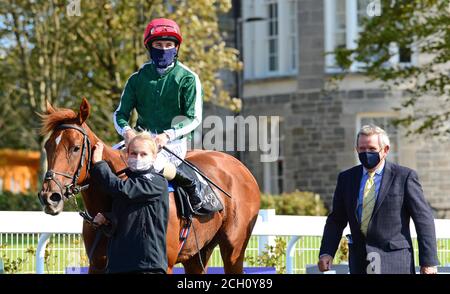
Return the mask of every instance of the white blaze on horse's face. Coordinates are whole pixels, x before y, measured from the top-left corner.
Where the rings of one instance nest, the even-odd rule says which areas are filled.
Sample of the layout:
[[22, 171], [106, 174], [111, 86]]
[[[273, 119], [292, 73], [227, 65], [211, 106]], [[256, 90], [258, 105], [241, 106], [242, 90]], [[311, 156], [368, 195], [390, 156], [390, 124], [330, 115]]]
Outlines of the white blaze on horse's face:
[[55, 140], [56, 146], [58, 146], [60, 142], [62, 137], [62, 132]]

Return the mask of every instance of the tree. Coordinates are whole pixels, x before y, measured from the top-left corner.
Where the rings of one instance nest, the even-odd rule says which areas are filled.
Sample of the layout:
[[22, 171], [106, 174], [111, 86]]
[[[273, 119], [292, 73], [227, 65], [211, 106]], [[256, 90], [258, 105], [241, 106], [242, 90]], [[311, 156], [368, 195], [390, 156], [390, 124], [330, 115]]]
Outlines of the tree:
[[39, 138], [37, 130], [39, 126], [34, 111], [43, 112], [47, 101], [52, 103], [61, 95], [61, 91], [68, 85], [66, 79], [65, 54], [70, 54], [63, 46], [67, 40], [67, 34], [62, 33], [65, 29], [64, 18], [59, 17], [66, 7], [54, 1], [39, 1], [39, 5], [32, 1], [3, 1], [0, 7], [0, 58], [2, 62], [2, 69], [0, 78], [2, 114], [0, 126], [3, 147], [23, 147], [38, 149], [42, 140]]
[[[357, 42], [357, 49], [339, 48], [335, 50], [337, 64], [347, 72], [353, 62], [359, 62], [365, 65], [363, 69], [366, 75], [374, 80], [382, 80], [387, 89], [400, 86], [404, 87], [407, 98], [402, 102], [402, 115], [395, 123], [407, 127], [409, 134], [422, 134], [438, 136], [445, 136], [450, 134], [450, 126], [448, 122], [450, 115], [450, 79], [449, 75], [450, 45], [450, 0], [413, 0], [409, 1], [391, 0], [380, 1], [382, 9], [381, 15], [365, 19], [362, 31]], [[416, 54], [422, 57], [417, 63], [406, 65], [390, 63], [391, 58], [398, 53], [405, 55]]]
[[132, 72], [136, 71], [148, 58], [142, 40], [144, 30], [147, 23], [154, 17], [166, 17], [175, 19], [180, 25], [185, 42], [181, 46], [180, 59], [198, 73], [202, 82], [205, 100], [235, 109], [235, 102], [222, 88], [218, 74], [219, 70], [238, 70], [241, 66], [237, 58], [238, 50], [226, 47], [218, 27], [218, 14], [227, 12], [231, 7], [231, 0], [154, 0], [120, 1], [116, 0], [80, 1], [81, 16], [70, 16], [67, 12], [68, 1], [56, 0], [7, 0], [0, 3], [0, 60], [3, 64], [0, 76], [0, 99], [1, 105], [0, 132], [1, 140], [0, 147], [13, 147], [38, 149], [42, 147], [42, 138], [38, 136], [39, 120], [34, 112], [44, 112], [47, 100], [58, 107], [77, 108], [83, 96], [87, 97], [93, 108], [93, 114], [90, 120], [90, 125], [99, 136], [110, 143], [117, 141], [118, 137], [114, 129], [111, 116], [118, 104], [124, 84]]

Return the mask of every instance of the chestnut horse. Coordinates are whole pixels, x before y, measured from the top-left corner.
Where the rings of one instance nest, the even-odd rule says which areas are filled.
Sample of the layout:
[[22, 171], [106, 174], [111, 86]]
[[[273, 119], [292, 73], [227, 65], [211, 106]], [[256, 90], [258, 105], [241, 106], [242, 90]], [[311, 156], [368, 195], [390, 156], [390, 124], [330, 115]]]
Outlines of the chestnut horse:
[[[214, 188], [225, 208], [221, 211], [207, 216], [194, 216], [192, 223], [192, 227], [183, 248], [179, 253], [179, 237], [185, 221], [181, 218], [177, 210], [173, 193], [170, 193], [169, 216], [166, 240], [167, 244], [168, 266], [167, 272], [171, 274], [174, 264], [182, 263], [186, 273], [205, 273], [208, 261], [215, 246], [219, 245], [225, 273], [242, 273], [245, 250], [258, 215], [260, 204], [260, 192], [257, 182], [247, 168], [233, 157], [224, 153], [213, 151], [194, 150], [188, 153], [186, 159], [193, 163], [220, 187], [230, 194], [230, 198]], [[92, 147], [100, 140], [85, 123], [90, 113], [90, 105], [84, 97], [78, 113], [68, 109], [55, 110], [51, 105], [47, 103], [47, 113], [42, 115], [42, 134], [51, 134], [45, 144], [47, 155], [48, 170], [44, 179], [42, 189], [38, 195], [46, 214], [56, 215], [63, 210], [64, 200], [80, 192], [80, 187], [90, 185], [85, 189], [81, 189], [84, 205], [88, 213], [94, 217], [98, 212], [111, 211], [111, 200], [99, 187], [89, 183], [89, 163]], [[89, 268], [90, 273], [103, 273], [106, 265], [106, 252], [107, 238], [103, 237], [94, 248]], [[125, 160], [121, 152], [105, 146], [103, 158], [115, 173], [126, 168]], [[82, 227], [86, 253], [92, 249], [96, 232], [85, 220]]]

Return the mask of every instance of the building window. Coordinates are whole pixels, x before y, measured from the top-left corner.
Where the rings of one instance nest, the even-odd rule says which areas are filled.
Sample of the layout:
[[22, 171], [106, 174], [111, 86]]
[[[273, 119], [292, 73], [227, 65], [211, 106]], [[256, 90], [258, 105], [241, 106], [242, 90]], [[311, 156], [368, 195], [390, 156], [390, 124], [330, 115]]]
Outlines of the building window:
[[278, 71], [278, 65], [279, 61], [278, 54], [278, 45], [279, 47], [278, 41], [279, 37], [278, 36], [278, 4], [276, 1], [267, 3], [268, 27], [268, 69], [270, 72], [274, 72]]
[[[246, 1], [242, 1], [242, 18], [240, 21], [243, 34], [242, 33], [244, 68], [244, 79], [254, 79], [271, 77], [276, 76], [289, 76], [297, 74], [298, 47], [297, 43], [298, 39], [297, 32], [297, 0], [250, 0]], [[251, 21], [251, 19], [259, 19], [256, 21]]]
[[290, 28], [289, 35], [289, 43], [288, 43], [291, 49], [290, 52], [290, 56], [288, 62], [288, 68], [289, 72], [296, 72], [297, 66], [297, 56], [298, 52], [297, 39], [298, 41], [297, 34], [297, 1], [295, 0], [290, 0], [288, 1], [289, 11], [289, 25], [288, 27]]
[[[367, 7], [373, 0], [324, 0], [325, 12], [325, 52], [331, 52], [338, 48], [356, 49], [358, 37], [363, 29], [362, 23], [365, 18], [369, 17], [367, 14]], [[407, 66], [416, 62], [414, 51], [414, 46], [407, 48], [400, 48], [395, 44], [391, 44], [389, 50], [392, 56], [386, 66], [397, 64]], [[334, 54], [326, 54], [326, 72], [339, 72], [340, 70], [336, 63]], [[355, 72], [360, 71], [364, 68], [364, 64], [358, 62], [354, 62], [349, 70]]]
[[[284, 193], [284, 163], [285, 159], [284, 152], [284, 147], [283, 149], [285, 139], [284, 138], [283, 123], [282, 118], [278, 121], [279, 125], [278, 141], [279, 155], [276, 161], [270, 162], [263, 162], [263, 192], [269, 194], [276, 195]], [[272, 142], [273, 137], [268, 139]], [[271, 127], [269, 124], [269, 130]]]
[[[364, 125], [372, 124], [380, 127], [386, 131], [389, 137], [390, 141], [390, 150], [387, 159], [392, 162], [397, 163], [399, 162], [399, 152], [398, 154], [399, 146], [399, 134], [398, 129], [393, 123], [394, 119], [396, 118], [396, 114], [392, 113], [373, 113], [369, 114], [359, 114], [357, 119], [356, 134], [360, 129]], [[359, 163], [357, 156], [356, 157], [356, 162]]]
[[400, 47], [399, 50], [399, 62], [402, 63], [410, 63], [412, 59], [412, 51], [411, 47]]

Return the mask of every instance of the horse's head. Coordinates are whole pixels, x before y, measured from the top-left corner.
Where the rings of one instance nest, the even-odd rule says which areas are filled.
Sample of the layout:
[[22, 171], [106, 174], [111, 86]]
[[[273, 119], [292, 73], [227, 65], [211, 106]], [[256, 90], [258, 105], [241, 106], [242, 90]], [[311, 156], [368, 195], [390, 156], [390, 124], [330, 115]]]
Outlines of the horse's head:
[[45, 148], [47, 155], [47, 169], [41, 190], [38, 194], [39, 199], [44, 208], [45, 213], [53, 215], [57, 215], [63, 210], [64, 204], [64, 200], [76, 195], [80, 192], [80, 185], [86, 178], [89, 167], [91, 151], [91, 142], [85, 122], [89, 115], [90, 111], [90, 105], [84, 97], [78, 113], [67, 109], [56, 110], [47, 102], [47, 113], [42, 116], [42, 134], [51, 134], [45, 144]]

